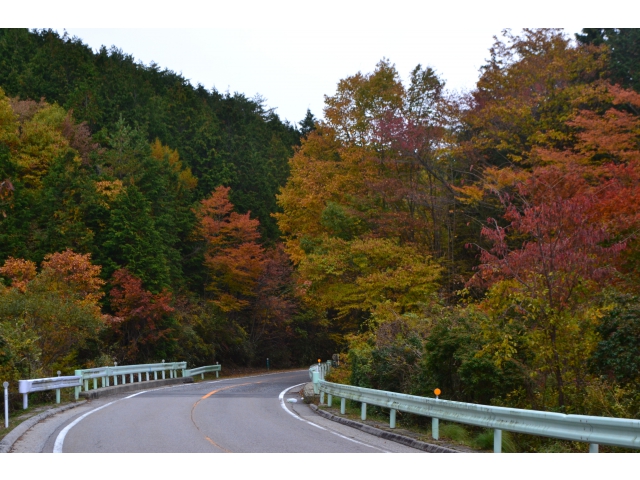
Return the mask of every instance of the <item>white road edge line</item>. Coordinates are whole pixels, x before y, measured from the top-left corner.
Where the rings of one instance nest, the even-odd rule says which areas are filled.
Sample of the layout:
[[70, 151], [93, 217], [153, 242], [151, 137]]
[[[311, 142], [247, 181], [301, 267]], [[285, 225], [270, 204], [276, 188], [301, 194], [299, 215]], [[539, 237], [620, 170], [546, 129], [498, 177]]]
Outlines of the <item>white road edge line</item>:
[[53, 453], [63, 453], [63, 446], [64, 440], [68, 432], [78, 423], [83, 419], [89, 415], [118, 401], [118, 400], [111, 402], [94, 409], [84, 414], [65, 427], [58, 435], [54, 444]]
[[308, 382], [303, 383], [288, 387], [279, 394], [279, 399], [281, 407], [289, 414], [295, 418], [306, 423], [315, 427], [333, 434], [350, 441], [379, 451], [385, 453], [390, 453], [390, 452], [379, 448], [369, 444], [367, 444], [341, 434], [332, 430], [325, 428], [312, 422], [306, 420], [295, 414], [290, 410], [287, 407], [284, 401], [284, 394], [290, 390], [296, 387], [303, 385]]
[[[141, 394], [162, 389], [197, 385], [194, 383], [186, 383], [184, 384], [176, 385], [141, 391], [120, 399], [108, 403], [92, 410], [84, 414], [65, 427], [58, 435], [54, 444], [53, 453], [63, 453], [63, 448], [64, 440], [69, 431], [82, 420], [93, 413], [106, 407], [125, 399], [131, 398]], [[280, 395], [281, 404], [285, 410], [296, 418], [323, 430], [327, 430], [324, 428], [302, 419], [291, 412], [286, 408], [282, 399], [286, 391], [296, 386], [303, 385], [304, 383], [285, 389]], [[278, 374], [279, 373], [288, 373], [290, 372], [275, 372], [273, 373], [256, 375], [245, 377], [237, 377], [226, 379], [222, 379], [203, 383], [217, 383], [229, 380], [234, 380], [238, 378], [247, 378]], [[330, 432], [357, 443], [361, 443], [332, 431]], [[291, 371], [291, 372], [291, 373], [298, 372], [297, 370]], [[368, 446], [370, 445], [362, 444]]]
[[[172, 388], [184, 386], [193, 386], [195, 383], [186, 383], [184, 384], [176, 385], [141, 391], [98, 407], [84, 414], [65, 427], [58, 435], [54, 444], [53, 453], [63, 453], [63, 448], [64, 440], [69, 431], [83, 419], [93, 413], [115, 403], [125, 399], [131, 398], [144, 393], [168, 388]], [[247, 377], [235, 377], [228, 379], [224, 379], [208, 382], [202, 382], [205, 383], [216, 383], [228, 380], [233, 380], [237, 378], [249, 378]], [[273, 375], [279, 373], [290, 373], [288, 372], [276, 372], [268, 374], [256, 375], [250, 377], [256, 377], [266, 375]], [[297, 370], [292, 372], [297, 372]]]
[[151, 391], [152, 390], [145, 390], [133, 394], [123, 398], [113, 401], [101, 406], [94, 409], [84, 414], [65, 427], [58, 435], [54, 444], [53, 453], [63, 453], [63, 448], [64, 440], [68, 432], [76, 425], [82, 420], [86, 417], [106, 407], [125, 399], [131, 398], [144, 393]]

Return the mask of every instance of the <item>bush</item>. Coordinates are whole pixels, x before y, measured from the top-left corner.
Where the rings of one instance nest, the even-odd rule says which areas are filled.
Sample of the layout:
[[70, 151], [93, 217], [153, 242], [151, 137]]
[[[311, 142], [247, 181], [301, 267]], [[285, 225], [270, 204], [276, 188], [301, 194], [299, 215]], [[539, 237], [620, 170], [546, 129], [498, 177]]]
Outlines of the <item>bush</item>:
[[598, 375], [604, 376], [624, 385], [640, 383], [640, 299], [636, 296], [612, 292], [605, 295], [605, 302], [611, 305], [610, 309], [602, 319], [600, 324], [596, 329], [602, 339], [598, 344], [589, 362], [591, 371]]

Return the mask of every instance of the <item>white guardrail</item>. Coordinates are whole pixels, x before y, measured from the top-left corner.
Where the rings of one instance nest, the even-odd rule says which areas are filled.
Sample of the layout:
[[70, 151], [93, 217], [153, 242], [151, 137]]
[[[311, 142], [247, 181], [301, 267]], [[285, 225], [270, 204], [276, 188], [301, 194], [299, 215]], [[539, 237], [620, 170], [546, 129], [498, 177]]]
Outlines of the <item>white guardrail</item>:
[[192, 376], [200, 374], [202, 379], [204, 379], [204, 373], [212, 372], [216, 372], [216, 378], [218, 378], [221, 370], [221, 366], [217, 362], [216, 365], [207, 366], [199, 367], [193, 369], [189, 369], [183, 372], [185, 376]]
[[[28, 409], [28, 393], [50, 390], [56, 390], [56, 403], [60, 403], [60, 388], [75, 388], [75, 399], [77, 400], [82, 390], [88, 391], [91, 384], [94, 390], [98, 388], [98, 379], [100, 379], [100, 389], [114, 385], [146, 381], [150, 381], [152, 374], [154, 380], [165, 379], [168, 373], [169, 378], [177, 378], [180, 371], [182, 377], [190, 377], [199, 374], [204, 378], [204, 373], [211, 372], [216, 372], [217, 379], [222, 368], [219, 364], [195, 368], [190, 370], [186, 369], [187, 362], [166, 362], [161, 363], [118, 366], [101, 367], [75, 370], [75, 376], [60, 376], [56, 377], [24, 380], [19, 380], [19, 393], [23, 394], [23, 408]], [[9, 384], [5, 381], [5, 397]], [[8, 402], [5, 398], [5, 408]]]
[[81, 376], [58, 376], [58, 377], [24, 380], [19, 380], [19, 393], [23, 393], [23, 409], [28, 409], [28, 394], [32, 392], [51, 390], [56, 390], [56, 403], [60, 403], [60, 389], [73, 387], [78, 388], [81, 384]]
[[102, 388], [111, 386], [111, 378], [113, 378], [113, 385], [117, 386], [120, 377], [120, 384], [126, 384], [129, 376], [129, 383], [134, 383], [136, 379], [139, 382], [145, 381], [144, 377], [146, 376], [146, 381], [150, 381], [150, 374], [153, 374], [153, 380], [158, 380], [158, 374], [160, 374], [162, 379], [166, 379], [166, 373], [169, 372], [169, 378], [177, 378], [180, 370], [184, 378], [187, 364], [184, 362], [163, 362], [161, 363], [118, 366], [108, 367], [101, 367], [76, 370], [74, 375], [82, 377], [81, 386], [76, 388], [75, 396], [77, 400], [83, 385], [85, 391], [89, 391], [89, 380], [92, 380], [94, 390], [98, 388], [98, 379], [100, 379]]
[[331, 406], [333, 397], [341, 398], [341, 414], [345, 414], [345, 399], [361, 402], [361, 418], [365, 421], [367, 405], [373, 405], [390, 409], [390, 427], [395, 428], [397, 411], [432, 417], [432, 437], [437, 440], [439, 436], [439, 419], [443, 420], [494, 429], [494, 453], [500, 453], [502, 448], [502, 430], [588, 443], [590, 453], [598, 453], [598, 444], [640, 449], [640, 420], [578, 415], [571, 415], [549, 412], [482, 405], [444, 400], [326, 382], [323, 378], [330, 368], [330, 363], [310, 366], [309, 373], [314, 385], [314, 393], [320, 393], [320, 402], [324, 404], [324, 397], [327, 393], [327, 405]]

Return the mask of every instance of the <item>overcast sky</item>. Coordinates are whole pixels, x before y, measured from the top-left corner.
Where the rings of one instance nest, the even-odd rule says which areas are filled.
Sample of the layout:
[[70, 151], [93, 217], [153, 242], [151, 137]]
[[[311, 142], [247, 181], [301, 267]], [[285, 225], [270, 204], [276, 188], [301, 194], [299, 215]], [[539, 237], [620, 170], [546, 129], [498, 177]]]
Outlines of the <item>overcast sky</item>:
[[26, 10], [23, 3], [12, 2], [4, 6], [0, 26], [47, 27], [78, 36], [93, 49], [114, 45], [144, 64], [154, 61], [161, 67], [180, 73], [192, 83], [221, 91], [240, 92], [249, 97], [260, 94], [281, 117], [292, 122], [300, 121], [309, 107], [317, 117], [322, 117], [324, 95], [332, 95], [339, 80], [360, 71], [370, 73], [381, 58], [386, 57], [394, 63], [404, 79], [418, 63], [433, 67], [452, 89], [471, 89], [478, 77], [478, 70], [486, 58], [494, 36], [508, 26], [518, 33], [522, 26], [562, 26], [571, 35], [585, 26], [630, 20], [633, 16], [621, 17], [622, 0], [608, 0], [608, 9], [594, 8], [602, 3], [591, 0], [570, 1], [538, 0], [534, 3], [505, 0], [451, 0], [447, 2], [391, 0], [301, 2], [297, 0], [250, 1], [191, 0], [187, 2], [122, 0], [91, 3], [81, 0], [66, 0], [63, 8], [54, 2], [37, 0]]
[[[308, 107], [318, 117], [322, 117], [324, 94], [333, 95], [339, 80], [360, 71], [370, 73], [381, 58], [386, 57], [394, 63], [404, 79], [417, 64], [429, 65], [435, 69], [453, 90], [472, 89], [478, 77], [478, 70], [487, 57], [494, 35], [500, 33], [495, 28], [477, 27], [453, 33], [450, 28], [435, 28], [388, 33], [375, 31], [327, 31], [321, 36], [305, 30], [274, 31], [254, 29], [105, 29], [67, 28], [68, 33], [79, 37], [95, 50], [104, 45], [108, 47], [114, 45], [146, 65], [153, 61], [162, 67], [180, 73], [194, 85], [200, 83], [208, 89], [215, 87], [219, 91], [241, 92], [250, 98], [259, 93], [265, 98], [268, 106], [273, 107], [282, 118], [294, 122], [302, 120]], [[578, 27], [566, 30], [572, 34]], [[53, 27], [62, 33], [63, 27]]]

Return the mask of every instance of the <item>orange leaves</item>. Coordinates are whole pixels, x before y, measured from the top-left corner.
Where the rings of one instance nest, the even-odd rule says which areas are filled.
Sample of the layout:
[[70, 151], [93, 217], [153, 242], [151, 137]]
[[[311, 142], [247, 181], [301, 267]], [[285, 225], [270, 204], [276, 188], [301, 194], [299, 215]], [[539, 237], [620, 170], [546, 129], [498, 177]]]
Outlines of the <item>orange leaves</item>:
[[78, 254], [69, 249], [62, 252], [47, 255], [41, 265], [41, 273], [37, 275], [35, 262], [9, 257], [0, 269], [0, 273], [10, 279], [13, 287], [25, 292], [29, 283], [39, 275], [47, 279], [47, 290], [53, 290], [62, 295], [70, 294], [80, 298], [82, 303], [89, 304], [95, 304], [103, 295], [101, 289], [105, 282], [99, 278], [101, 267], [90, 263], [91, 254]]
[[34, 262], [22, 259], [16, 259], [10, 256], [0, 268], [0, 274], [7, 277], [11, 280], [11, 286], [18, 289], [24, 293], [27, 287], [27, 284], [36, 277], [36, 266]]
[[516, 36], [507, 31], [503, 32], [504, 38], [496, 40], [491, 50], [491, 58], [483, 70], [473, 95], [472, 106], [465, 115], [465, 121], [473, 133], [469, 144], [490, 163], [503, 165], [507, 162], [528, 164], [530, 149], [535, 145], [544, 146], [563, 144], [569, 137], [565, 122], [573, 110], [572, 100], [583, 97], [586, 83], [594, 79], [604, 66], [602, 59], [605, 49], [593, 47], [572, 47], [568, 38], [558, 29], [524, 29], [522, 36]]
[[80, 255], [68, 249], [63, 252], [45, 255], [45, 259], [42, 263], [42, 272], [47, 275], [53, 280], [60, 285], [60, 291], [70, 288], [75, 292], [83, 297], [85, 303], [96, 303], [103, 295], [101, 289], [105, 282], [99, 276], [101, 270], [101, 266], [91, 264], [91, 254]]
[[198, 212], [200, 220], [199, 230], [208, 243], [209, 247], [222, 248], [228, 245], [255, 241], [261, 236], [257, 230], [260, 221], [250, 218], [249, 213], [242, 215], [232, 211], [234, 207], [227, 196], [231, 188], [220, 186], [212, 193], [210, 197], [201, 201], [201, 206]]
[[55, 362], [59, 362], [58, 367], [66, 367], [68, 362], [74, 361], [74, 356], [88, 339], [95, 338], [105, 323], [106, 317], [101, 314], [100, 307], [97, 302], [102, 296], [101, 288], [104, 283], [99, 277], [100, 267], [91, 264], [89, 255], [82, 255], [69, 250], [64, 252], [47, 255], [38, 274], [34, 262], [20, 259], [9, 258], [0, 269], [1, 274], [11, 279], [13, 289], [0, 289], [0, 323], [6, 320], [11, 320], [7, 324], [21, 325], [20, 329], [34, 333], [33, 345], [37, 352], [30, 360], [32, 370], [37, 371], [55, 369]]
[[253, 296], [256, 283], [263, 270], [265, 260], [263, 248], [255, 242], [261, 237], [257, 229], [259, 224], [258, 220], [251, 219], [249, 213], [239, 214], [233, 211], [233, 206], [228, 197], [230, 187], [219, 186], [208, 198], [204, 199], [196, 213], [199, 219], [198, 232], [204, 240], [206, 245], [205, 262], [212, 275], [212, 279], [207, 288], [214, 294], [214, 303], [224, 312], [237, 311], [248, 305], [246, 298]]

